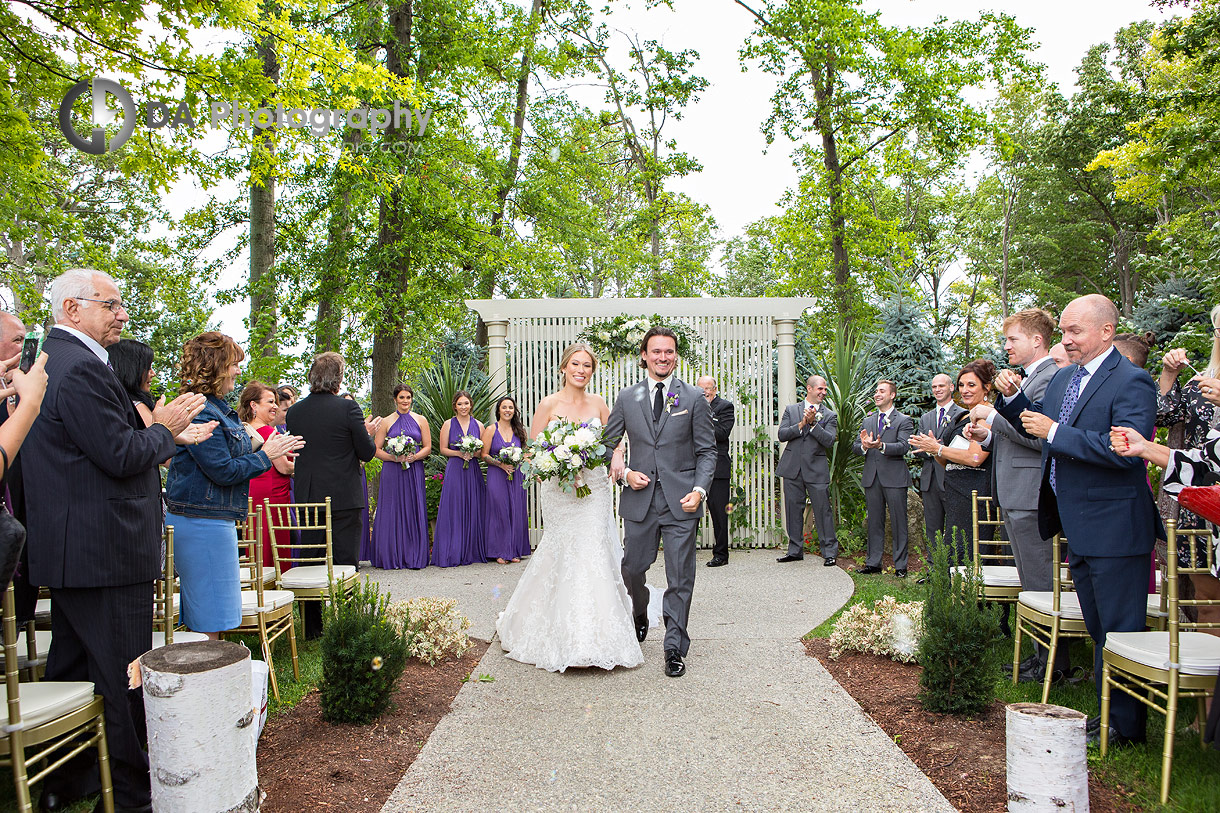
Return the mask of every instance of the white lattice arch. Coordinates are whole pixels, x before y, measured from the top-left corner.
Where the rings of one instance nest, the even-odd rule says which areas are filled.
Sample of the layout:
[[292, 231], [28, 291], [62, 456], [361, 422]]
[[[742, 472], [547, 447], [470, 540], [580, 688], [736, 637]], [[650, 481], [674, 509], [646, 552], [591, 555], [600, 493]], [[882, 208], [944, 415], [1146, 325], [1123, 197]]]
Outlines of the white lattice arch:
[[[656, 314], [688, 325], [704, 342], [703, 362], [697, 370], [681, 360], [676, 374], [691, 384], [707, 373], [717, 378], [721, 395], [737, 402], [736, 394], [743, 386], [757, 396], [751, 404], [736, 403], [736, 424], [729, 442], [736, 470], [742, 447], [762, 425], [773, 440], [778, 435], [773, 397], [782, 405], [796, 402], [794, 343], [794, 323], [814, 301], [806, 298], [617, 298], [613, 299], [537, 299], [467, 300], [467, 305], [478, 313], [488, 327], [490, 373], [494, 392], [512, 392], [528, 417], [540, 399], [557, 387], [559, 361], [563, 350], [590, 323], [623, 314], [646, 316]], [[748, 502], [749, 527], [757, 530], [750, 539], [734, 540], [734, 545], [769, 546], [779, 542], [774, 531], [782, 516], [775, 487], [773, 459], [765, 455], [753, 461], [744, 478], [751, 492]], [[591, 386], [611, 403], [619, 390], [639, 380], [643, 374], [632, 358], [600, 367]], [[531, 543], [536, 544], [540, 535], [535, 493], [530, 493]], [[774, 393], [771, 373], [773, 361], [778, 361], [779, 393]], [[710, 523], [705, 522], [701, 543], [710, 547]]]

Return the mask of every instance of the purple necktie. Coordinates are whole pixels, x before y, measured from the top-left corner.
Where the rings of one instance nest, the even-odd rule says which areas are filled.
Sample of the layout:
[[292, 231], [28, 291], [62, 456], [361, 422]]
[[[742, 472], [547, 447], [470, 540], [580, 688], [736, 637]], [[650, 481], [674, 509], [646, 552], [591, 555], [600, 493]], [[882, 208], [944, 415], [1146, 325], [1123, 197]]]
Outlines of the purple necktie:
[[[1080, 366], [1073, 375], [1065, 392], [1058, 418], [1058, 423], [1063, 423], [1070, 417], [1079, 397], [1081, 382], [1086, 374], [1086, 367]], [[1056, 476], [1056, 458], [1052, 455], [1049, 478], [1052, 489], [1057, 495]]]
[[879, 412], [878, 417], [878, 438], [883, 433], [886, 427], [886, 417], [885, 413]]

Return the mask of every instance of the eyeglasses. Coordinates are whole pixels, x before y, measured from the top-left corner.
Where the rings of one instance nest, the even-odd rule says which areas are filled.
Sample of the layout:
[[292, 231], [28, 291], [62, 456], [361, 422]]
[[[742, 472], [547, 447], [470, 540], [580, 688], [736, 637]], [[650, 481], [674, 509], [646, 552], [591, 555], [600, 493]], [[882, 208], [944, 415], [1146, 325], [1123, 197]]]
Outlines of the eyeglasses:
[[82, 297], [72, 297], [79, 301], [85, 301], [103, 304], [109, 311], [116, 314], [121, 310], [125, 310], [125, 306], [120, 299], [113, 299], [101, 300]]

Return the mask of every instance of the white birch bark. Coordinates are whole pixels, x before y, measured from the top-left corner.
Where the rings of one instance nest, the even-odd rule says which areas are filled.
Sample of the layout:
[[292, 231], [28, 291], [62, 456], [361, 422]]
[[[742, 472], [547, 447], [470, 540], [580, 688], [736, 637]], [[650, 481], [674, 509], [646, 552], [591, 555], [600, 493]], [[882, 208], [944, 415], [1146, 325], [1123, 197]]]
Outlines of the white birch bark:
[[1082, 813], [1089, 810], [1086, 750], [1086, 731], [1087, 717], [1081, 712], [1055, 705], [1035, 703], [1016, 703], [1006, 707], [1007, 790], [1009, 811], [1055, 811], [1059, 813]]

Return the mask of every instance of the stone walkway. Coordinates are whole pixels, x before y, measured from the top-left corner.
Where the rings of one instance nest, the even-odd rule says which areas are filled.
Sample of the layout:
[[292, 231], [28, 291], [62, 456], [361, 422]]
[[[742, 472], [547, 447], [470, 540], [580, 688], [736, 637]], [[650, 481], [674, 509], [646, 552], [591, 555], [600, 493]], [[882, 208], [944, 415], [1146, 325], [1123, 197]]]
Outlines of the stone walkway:
[[[474, 673], [492, 679], [468, 681], [385, 806], [384, 811], [618, 810], [649, 811], [788, 810], [815, 811], [953, 811], [951, 805], [815, 660], [806, 656], [799, 639], [845, 603], [853, 590], [850, 578], [838, 568], [823, 568], [819, 558], [779, 566], [772, 551], [735, 551], [727, 568], [704, 568], [708, 552], [700, 552], [690, 629], [692, 639], [685, 676], [674, 680], [663, 675], [662, 632], [653, 628], [644, 644], [645, 665], [632, 670], [572, 670], [558, 675], [506, 659], [495, 639]], [[399, 599], [426, 595], [456, 597], [475, 637], [493, 639], [495, 617], [504, 607], [525, 563], [411, 571], [368, 571]], [[664, 586], [663, 563], [659, 560], [649, 574], [649, 584]]]

